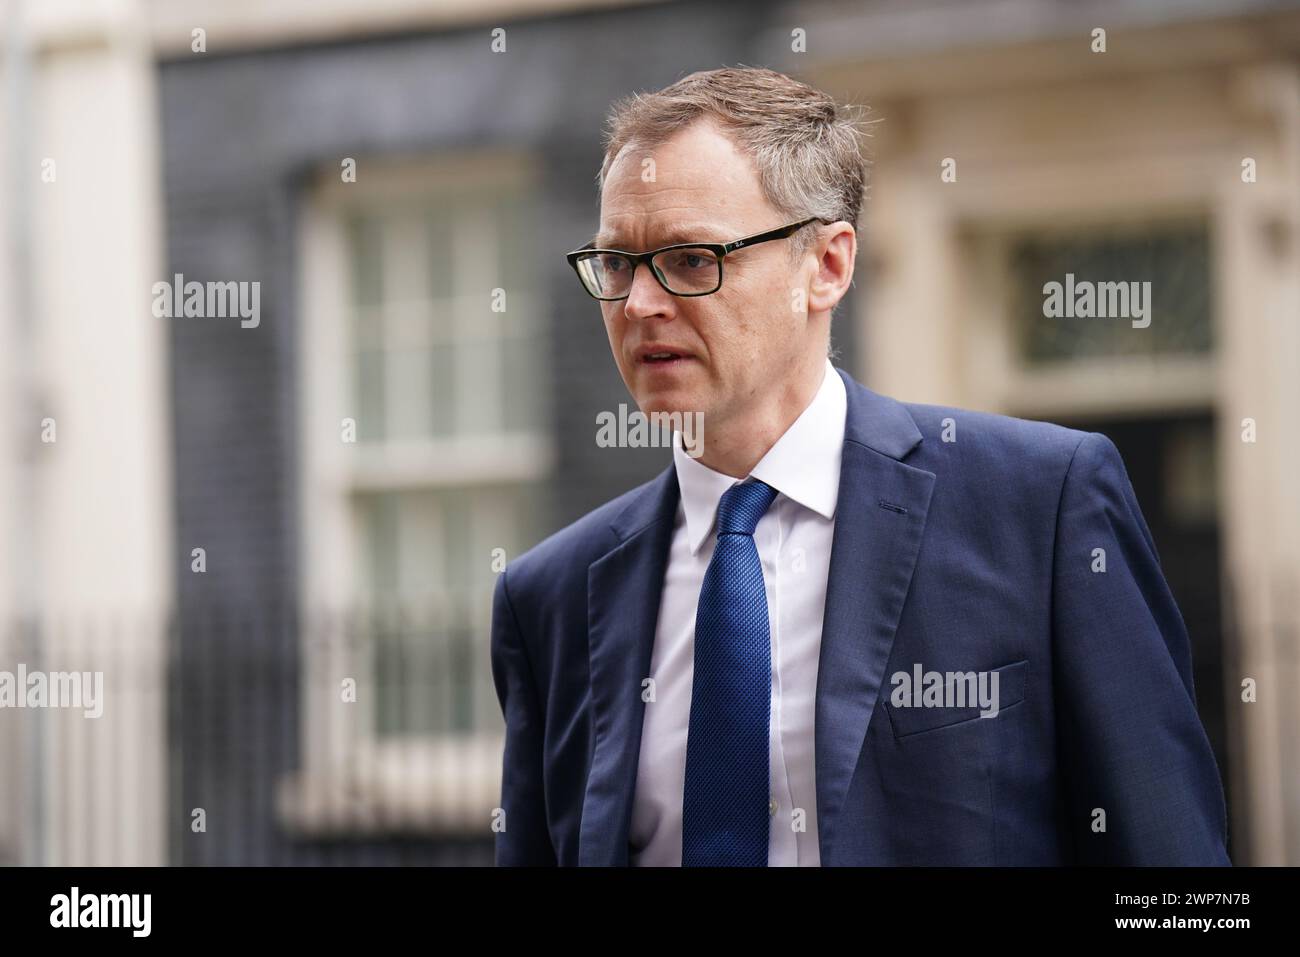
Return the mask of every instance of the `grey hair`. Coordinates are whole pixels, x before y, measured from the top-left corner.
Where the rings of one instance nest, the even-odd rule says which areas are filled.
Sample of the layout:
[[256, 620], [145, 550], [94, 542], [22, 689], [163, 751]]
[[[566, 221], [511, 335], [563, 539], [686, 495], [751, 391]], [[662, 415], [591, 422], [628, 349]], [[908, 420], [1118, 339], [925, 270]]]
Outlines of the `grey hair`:
[[[765, 199], [791, 221], [816, 216], [829, 222], [844, 221], [856, 227], [866, 188], [868, 162], [862, 149], [867, 108], [838, 104], [830, 95], [771, 69], [739, 66], [692, 73], [658, 92], [633, 94], [616, 102], [607, 118], [602, 166], [597, 176], [597, 191], [601, 191], [613, 161], [627, 145], [652, 149], [700, 118], [713, 119], [753, 161]], [[805, 254], [816, 238], [815, 228], [806, 228], [793, 235], [790, 245], [793, 260]]]

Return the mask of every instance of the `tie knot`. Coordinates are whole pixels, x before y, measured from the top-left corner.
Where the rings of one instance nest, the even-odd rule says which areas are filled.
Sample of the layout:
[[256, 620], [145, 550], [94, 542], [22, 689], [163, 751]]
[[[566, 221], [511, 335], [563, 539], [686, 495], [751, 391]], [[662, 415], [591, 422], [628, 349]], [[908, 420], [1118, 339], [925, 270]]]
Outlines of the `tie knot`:
[[718, 505], [717, 522], [718, 535], [729, 534], [752, 535], [759, 521], [775, 499], [778, 491], [758, 479], [731, 487], [722, 497]]

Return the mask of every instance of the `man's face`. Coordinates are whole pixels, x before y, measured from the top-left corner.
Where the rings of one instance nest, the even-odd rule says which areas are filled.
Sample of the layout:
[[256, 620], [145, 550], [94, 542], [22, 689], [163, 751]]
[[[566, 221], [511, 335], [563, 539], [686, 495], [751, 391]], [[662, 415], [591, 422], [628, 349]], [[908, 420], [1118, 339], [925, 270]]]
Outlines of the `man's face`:
[[[815, 268], [815, 256], [792, 265], [786, 239], [736, 251], [724, 259], [722, 287], [712, 295], [678, 298], [660, 287], [647, 264], [638, 267], [628, 299], [601, 303], [606, 330], [619, 371], [642, 412], [700, 412], [709, 430], [742, 424], [746, 413], [780, 402], [792, 370], [806, 366], [810, 348], [824, 355], [825, 341], [795, 302], [794, 289], [805, 287]], [[764, 199], [752, 162], [710, 121], [698, 121], [654, 149], [626, 148], [612, 162], [603, 190], [598, 247], [640, 252], [679, 242], [726, 242], [780, 226], [788, 221]], [[680, 357], [666, 361], [647, 358], [645, 352], [670, 352]], [[653, 177], [643, 173], [645, 158], [653, 158]]]

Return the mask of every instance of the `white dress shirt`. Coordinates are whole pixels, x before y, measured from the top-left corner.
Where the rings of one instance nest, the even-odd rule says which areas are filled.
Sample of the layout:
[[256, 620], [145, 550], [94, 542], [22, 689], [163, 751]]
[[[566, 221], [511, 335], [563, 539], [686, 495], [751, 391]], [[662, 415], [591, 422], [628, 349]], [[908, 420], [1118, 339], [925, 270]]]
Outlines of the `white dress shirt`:
[[[816, 809], [814, 730], [817, 675], [847, 406], [844, 382], [827, 359], [823, 380], [812, 401], [750, 473], [779, 492], [753, 534], [765, 578], [771, 639], [769, 866], [820, 866]], [[685, 453], [677, 435], [673, 461], [681, 493], [666, 572], [651, 663], [655, 699], [646, 703], [629, 837], [631, 865], [680, 866], [682, 858], [682, 809], [693, 680], [695, 619], [702, 582], [716, 544], [715, 519], [720, 496], [739, 480], [708, 468]]]

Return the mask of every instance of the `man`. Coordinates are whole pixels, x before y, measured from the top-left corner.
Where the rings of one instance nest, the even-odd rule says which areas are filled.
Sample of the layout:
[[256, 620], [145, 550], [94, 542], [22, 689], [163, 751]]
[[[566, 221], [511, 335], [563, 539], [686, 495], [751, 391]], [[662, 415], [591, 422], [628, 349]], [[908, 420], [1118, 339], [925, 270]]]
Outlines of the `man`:
[[517, 557], [496, 584], [491, 664], [507, 727], [497, 863], [621, 865], [861, 865], [1226, 864], [1226, 818], [1219, 775], [1195, 707], [1188, 638], [1117, 450], [1105, 436], [994, 415], [898, 402], [867, 390], [828, 361], [831, 314], [852, 281], [864, 174], [855, 121], [828, 96], [771, 70], [729, 69], [691, 75], [659, 93], [626, 100], [612, 115], [601, 179], [600, 235], [569, 259], [601, 310], [616, 365], [643, 413], [701, 414], [705, 439], [698, 459], [677, 442], [671, 468]]

